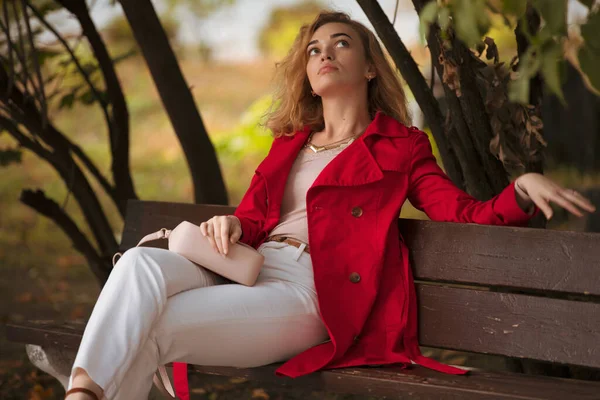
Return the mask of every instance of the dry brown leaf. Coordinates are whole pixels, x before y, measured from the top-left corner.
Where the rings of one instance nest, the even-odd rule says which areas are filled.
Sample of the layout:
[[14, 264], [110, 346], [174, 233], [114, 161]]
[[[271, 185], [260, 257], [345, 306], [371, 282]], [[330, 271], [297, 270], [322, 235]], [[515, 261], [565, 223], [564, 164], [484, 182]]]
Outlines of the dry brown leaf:
[[67, 291], [70, 287], [69, 282], [65, 280], [62, 280], [57, 283], [57, 289], [61, 291]]
[[28, 303], [32, 301], [33, 299], [33, 293], [31, 292], [26, 292], [22, 293], [15, 298], [15, 301], [19, 303]]
[[458, 68], [456, 64], [450, 60], [446, 59], [441, 53], [439, 59], [439, 63], [443, 68], [443, 72], [442, 81], [451, 89], [455, 91], [457, 97], [461, 97], [461, 91], [460, 82], [458, 74]]
[[70, 315], [70, 319], [78, 319], [84, 317], [86, 313], [85, 312], [85, 308], [81, 305], [76, 305], [71, 311], [69, 315]]
[[252, 398], [255, 399], [262, 399], [269, 400], [270, 397], [269, 396], [265, 391], [265, 390], [261, 388], [257, 388], [252, 391]]

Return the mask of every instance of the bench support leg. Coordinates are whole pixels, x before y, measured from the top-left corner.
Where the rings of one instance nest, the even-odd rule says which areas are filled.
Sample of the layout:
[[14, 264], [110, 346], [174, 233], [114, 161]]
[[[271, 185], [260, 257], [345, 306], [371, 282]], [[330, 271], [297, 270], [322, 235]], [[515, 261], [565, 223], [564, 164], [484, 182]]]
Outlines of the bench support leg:
[[38, 345], [28, 344], [26, 346], [26, 352], [29, 359], [35, 366], [59, 380], [66, 392], [68, 386], [71, 369], [76, 357], [76, 351], [67, 349], [61, 349], [52, 347], [46, 348]]

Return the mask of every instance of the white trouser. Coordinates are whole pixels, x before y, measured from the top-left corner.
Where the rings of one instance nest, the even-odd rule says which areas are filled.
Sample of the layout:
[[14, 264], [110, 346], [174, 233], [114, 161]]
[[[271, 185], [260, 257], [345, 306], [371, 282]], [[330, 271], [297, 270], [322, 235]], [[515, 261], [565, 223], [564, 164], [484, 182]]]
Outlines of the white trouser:
[[147, 399], [152, 386], [152, 378], [158, 366], [170, 362], [183, 362], [194, 364], [216, 366], [253, 367], [283, 361], [327, 339], [328, 335], [319, 314], [310, 255], [293, 246], [271, 241], [262, 244], [258, 249], [265, 257], [265, 263], [254, 287], [228, 283], [221, 277], [194, 264], [178, 254], [160, 248], [140, 247], [128, 249], [118, 261], [102, 290], [88, 322], [72, 369], [68, 389], [72, 388], [72, 378], [76, 368], [83, 368], [98, 385], [103, 388], [107, 399]]

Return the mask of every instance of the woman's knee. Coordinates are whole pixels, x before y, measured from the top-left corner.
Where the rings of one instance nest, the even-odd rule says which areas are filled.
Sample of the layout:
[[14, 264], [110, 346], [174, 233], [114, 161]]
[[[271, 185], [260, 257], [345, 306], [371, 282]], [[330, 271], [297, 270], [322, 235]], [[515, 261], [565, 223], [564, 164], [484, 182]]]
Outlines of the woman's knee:
[[145, 247], [135, 247], [126, 251], [119, 260], [118, 260], [113, 269], [112, 274], [115, 274], [125, 276], [144, 274], [156, 274], [157, 272], [153, 270], [152, 265], [159, 266], [157, 261], [155, 251], [160, 249]]
[[144, 247], [134, 247], [125, 251], [115, 264], [115, 268], [121, 264], [127, 264], [129, 265], [134, 263], [138, 258], [143, 256], [147, 254], [150, 248]]

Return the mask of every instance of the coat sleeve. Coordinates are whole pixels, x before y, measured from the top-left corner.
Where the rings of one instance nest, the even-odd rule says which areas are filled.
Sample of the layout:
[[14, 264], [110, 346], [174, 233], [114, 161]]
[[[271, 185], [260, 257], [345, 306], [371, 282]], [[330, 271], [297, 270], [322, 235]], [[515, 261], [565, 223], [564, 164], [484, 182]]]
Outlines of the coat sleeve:
[[239, 241], [253, 247], [263, 238], [260, 235], [265, 224], [267, 212], [267, 194], [265, 181], [259, 173], [255, 172], [248, 189], [244, 195], [240, 203], [232, 215], [238, 218], [240, 222], [242, 230], [242, 235]]
[[411, 162], [408, 193], [408, 199], [414, 207], [426, 213], [431, 220], [438, 221], [471, 223], [491, 225], [526, 226], [527, 222], [541, 210], [535, 205], [532, 213], [528, 215], [518, 204], [513, 180], [501, 193], [486, 201], [480, 201], [457, 187], [437, 164], [428, 136], [423, 132], [418, 132], [413, 136], [411, 152]]

